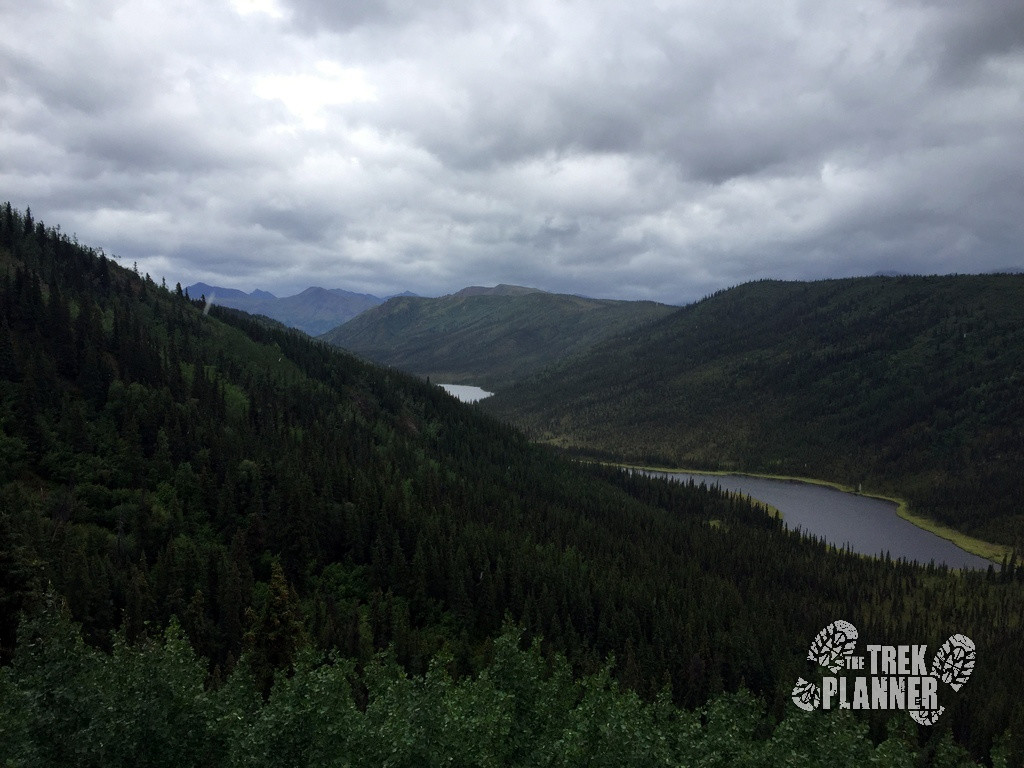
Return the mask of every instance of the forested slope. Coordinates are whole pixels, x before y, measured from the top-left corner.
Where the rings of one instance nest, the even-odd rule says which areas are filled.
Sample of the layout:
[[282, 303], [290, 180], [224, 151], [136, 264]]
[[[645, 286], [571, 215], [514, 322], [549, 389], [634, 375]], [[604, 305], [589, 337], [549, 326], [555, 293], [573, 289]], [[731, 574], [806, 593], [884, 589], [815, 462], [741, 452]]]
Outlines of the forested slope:
[[[7, 206], [0, 218], [0, 662], [0, 709], [0, 750], [0, 762], [40, 754], [70, 755], [115, 748], [105, 736], [133, 721], [141, 744], [156, 744], [164, 707], [224, 746], [237, 736], [245, 765], [252, 740], [291, 733], [282, 722], [296, 702], [345, 693], [324, 658], [353, 667], [351, 706], [370, 716], [368, 690], [400, 695], [402, 674], [371, 678], [377, 652], [386, 647], [400, 670], [425, 675], [432, 656], [457, 678], [498, 664], [498, 636], [505, 621], [521, 626], [553, 664], [563, 654], [574, 677], [599, 673], [612, 654], [617, 682], [650, 701], [661, 691], [678, 706], [696, 707], [744, 685], [766, 701], [768, 723], [750, 736], [763, 741], [774, 722], [827, 735], [841, 726], [828, 712], [794, 720], [789, 695], [815, 632], [838, 617], [854, 622], [867, 640], [939, 644], [955, 631], [971, 635], [980, 650], [975, 675], [959, 695], [947, 690], [942, 722], [917, 734], [926, 755], [950, 735], [980, 758], [1007, 729], [1022, 735], [1024, 570], [959, 574], [856, 557], [786, 532], [757, 506], [710, 491], [572, 463], [530, 443], [517, 432], [411, 377], [379, 369], [304, 336], [233, 311], [202, 307]], [[861, 717], [869, 741], [882, 741], [889, 712]], [[92, 651], [82, 646], [55, 606], [64, 601]], [[160, 641], [173, 616], [188, 642]], [[564, 694], [575, 705], [593, 685]], [[16, 643], [19, 616], [32, 617]]]
[[324, 335], [322, 339], [370, 359], [408, 372], [432, 377], [434, 381], [471, 384], [493, 389], [503, 387], [544, 366], [589, 347], [604, 338], [644, 324], [672, 312], [674, 308], [652, 302], [599, 300], [499, 285], [498, 289], [469, 289], [441, 298], [397, 297], [367, 311]]
[[517, 422], [540, 440], [639, 461], [697, 468], [755, 471], [820, 478], [900, 495], [917, 511], [982, 538], [1019, 546], [1024, 540], [1024, 288], [1023, 275], [885, 277], [809, 282], [756, 281], [714, 295], [638, 332], [613, 338], [575, 359], [559, 364], [486, 401], [483, 408]]

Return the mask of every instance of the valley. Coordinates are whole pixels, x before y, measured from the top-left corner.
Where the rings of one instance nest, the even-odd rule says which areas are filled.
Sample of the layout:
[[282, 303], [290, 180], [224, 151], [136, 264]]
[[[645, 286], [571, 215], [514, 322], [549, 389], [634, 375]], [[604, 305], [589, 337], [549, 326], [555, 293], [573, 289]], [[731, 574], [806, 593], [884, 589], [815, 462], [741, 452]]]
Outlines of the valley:
[[1012, 549], [1024, 541], [1024, 481], [1017, 468], [1024, 459], [1024, 445], [1016, 438], [1024, 428], [1024, 356], [1024, 277], [1009, 275], [863, 278], [806, 283], [758, 282], [721, 292], [633, 333], [601, 342], [582, 354], [501, 389], [481, 407], [516, 423], [536, 440], [592, 457], [661, 466], [812, 477], [907, 500], [911, 514]]
[[[733, 324], [700, 345], [676, 324], [704, 308], [626, 308], [574, 299], [581, 328], [607, 310], [624, 324], [595, 319], [593, 329], [622, 331], [550, 369], [552, 345], [526, 365], [540, 401], [525, 397], [517, 382], [470, 406], [410, 373], [370, 363], [299, 331], [165, 287], [6, 204], [0, 218], [0, 763], [34, 765], [143, 763], [269, 765], [350, 756], [353, 763], [537, 764], [572, 753], [575, 763], [778, 763], [800, 753], [808, 761], [838, 743], [848, 765], [968, 764], [1023, 756], [1024, 569], [1012, 558], [1003, 569], [962, 570], [865, 558], [788, 531], [762, 507], [719, 489], [671, 483], [566, 456], [490, 414], [523, 407], [519, 420], [538, 437], [594, 453], [676, 454], [659, 440], [674, 429], [682, 396], [669, 385], [641, 433], [617, 403], [630, 389], [606, 389], [606, 443], [587, 409], [567, 410], [589, 391], [584, 380], [557, 391], [551, 384], [574, 366], [601, 383], [650, 370], [636, 386], [657, 388], [680, 359], [710, 361], [694, 378], [709, 377], [720, 352], [761, 343], [741, 301]], [[941, 645], [958, 632], [978, 647], [978, 664], [962, 691], [942, 685], [940, 723], [919, 729], [905, 712], [803, 712], [793, 705], [794, 682], [819, 671], [806, 662], [811, 639], [840, 618], [858, 627], [865, 643]], [[949, 359], [950, 383], [1001, 370], [1014, 354], [1012, 315], [997, 312], [998, 285], [983, 311], [961, 299], [958, 330], [980, 356]], [[979, 444], [968, 429], [1009, 389], [990, 377], [974, 412], [961, 414], [952, 389], [943, 427], [964, 425], [955, 445], [992, 453], [987, 470], [994, 479], [1011, 477], [995, 458], [1015, 455], [994, 421]], [[931, 316], [917, 335], [888, 339], [927, 373], [947, 348], [927, 346]], [[533, 294], [459, 297], [460, 313], [480, 319], [476, 299], [521, 299], [564, 319], [566, 299]], [[642, 344], [682, 339], [689, 356], [636, 358], [623, 338]], [[793, 357], [792, 376], [774, 389], [783, 405], [813, 368]], [[726, 456], [737, 440], [726, 421], [703, 456]], [[853, 359], [839, 332], [819, 364]], [[719, 381], [703, 389], [705, 407], [735, 395]], [[1013, 529], [993, 501], [994, 512], [976, 514], [1001, 530]], [[483, 347], [494, 343], [502, 322], [481, 323]], [[806, 423], [779, 443], [779, 451], [813, 432]], [[911, 441], [905, 471], [930, 444]], [[841, 466], [838, 440], [819, 466]], [[590, 363], [598, 353], [615, 363], [601, 374]], [[804, 310], [796, 308], [775, 331], [780, 336]], [[870, 350], [886, 335], [860, 332]], [[893, 387], [887, 403], [912, 403]], [[650, 435], [647, 451], [633, 445], [642, 433]], [[921, 401], [934, 404], [921, 376]], [[776, 368], [765, 352], [764, 379]]]

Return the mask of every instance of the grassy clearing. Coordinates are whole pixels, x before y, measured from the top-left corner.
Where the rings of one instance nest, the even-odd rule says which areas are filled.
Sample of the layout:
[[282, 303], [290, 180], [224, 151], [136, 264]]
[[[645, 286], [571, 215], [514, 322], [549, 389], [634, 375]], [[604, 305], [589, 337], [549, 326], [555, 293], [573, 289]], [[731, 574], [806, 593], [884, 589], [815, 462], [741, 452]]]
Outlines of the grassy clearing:
[[1012, 547], [975, 538], [944, 525], [938, 522], [912, 512], [904, 500], [897, 498], [878, 496], [893, 501], [897, 504], [897, 514], [917, 526], [931, 532], [940, 537], [948, 540], [966, 551], [992, 561], [997, 564], [1001, 564], [1004, 558], [1008, 559], [1012, 551]]
[[[951, 542], [962, 549], [998, 564], [1011, 555], [1012, 547], [975, 538], [912, 511], [906, 501], [897, 497], [874, 493], [864, 492], [842, 484], [813, 478], [745, 472], [698, 470], [626, 464], [615, 464], [626, 468], [650, 471], [716, 476], [735, 475], [798, 482], [827, 487], [844, 492], [892, 502], [896, 505], [896, 512], [900, 517], [917, 526]], [[775, 511], [781, 518], [781, 512]]]

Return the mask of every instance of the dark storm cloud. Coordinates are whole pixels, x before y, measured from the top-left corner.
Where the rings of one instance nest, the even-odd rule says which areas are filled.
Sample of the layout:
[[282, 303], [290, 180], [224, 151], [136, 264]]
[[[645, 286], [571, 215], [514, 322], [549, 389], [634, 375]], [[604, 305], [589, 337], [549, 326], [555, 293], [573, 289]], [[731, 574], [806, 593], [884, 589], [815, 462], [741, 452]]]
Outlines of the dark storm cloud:
[[325, 29], [340, 32], [348, 32], [360, 27], [375, 26], [389, 28], [403, 26], [443, 15], [452, 18], [460, 11], [472, 10], [472, 5], [451, 0], [348, 0], [344, 2], [325, 2], [321, 0], [291, 0], [286, 4], [292, 13], [292, 22], [299, 28], [308, 33], [316, 33]]
[[621, 4], [605, 0], [462, 2], [259, 0], [177, 5], [110, 0], [85, 8], [42, 2], [18, 8], [19, 29], [0, 31], [0, 187], [3, 196], [168, 280], [217, 282], [287, 293], [315, 284], [376, 292], [446, 293], [472, 283], [516, 282], [553, 290], [681, 301], [754, 277], [812, 278], [880, 271], [978, 271], [1020, 264], [1024, 199], [1024, 6], [1015, 0], [822, 2]]
[[932, 21], [918, 47], [918, 54], [937, 63], [936, 74], [954, 79], [977, 77], [981, 68], [994, 59], [1019, 52], [1024, 45], [1024, 5], [1014, 0], [968, 0], [964, 2], [930, 2], [920, 0], [920, 6], [931, 11]]
[[344, 214], [325, 208], [299, 207], [276, 204], [265, 204], [259, 203], [249, 213], [249, 220], [255, 226], [274, 231], [287, 238], [302, 242], [318, 242], [329, 236], [332, 232], [337, 233], [345, 228]]

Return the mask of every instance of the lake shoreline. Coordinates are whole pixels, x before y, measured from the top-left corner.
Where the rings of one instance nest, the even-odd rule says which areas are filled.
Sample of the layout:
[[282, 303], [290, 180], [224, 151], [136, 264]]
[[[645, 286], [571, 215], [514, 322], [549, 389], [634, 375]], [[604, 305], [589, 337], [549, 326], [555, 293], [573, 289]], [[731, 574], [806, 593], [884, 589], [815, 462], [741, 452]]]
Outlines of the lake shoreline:
[[897, 497], [876, 493], [860, 491], [836, 482], [818, 479], [765, 473], [658, 467], [617, 462], [596, 462], [603, 464], [636, 470], [711, 476], [739, 476], [800, 483], [825, 487], [846, 493], [890, 502], [896, 505], [896, 515], [919, 528], [950, 542], [964, 551], [1000, 565], [1004, 557], [1010, 557], [1011, 547], [975, 538], [911, 511], [906, 501]]

